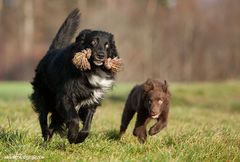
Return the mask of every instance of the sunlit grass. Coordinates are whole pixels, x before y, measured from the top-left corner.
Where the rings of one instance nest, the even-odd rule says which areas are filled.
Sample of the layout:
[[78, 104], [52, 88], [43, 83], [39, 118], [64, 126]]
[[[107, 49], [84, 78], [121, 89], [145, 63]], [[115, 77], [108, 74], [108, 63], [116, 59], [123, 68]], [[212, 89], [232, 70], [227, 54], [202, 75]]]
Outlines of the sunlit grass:
[[54, 136], [53, 140], [47, 144], [42, 141], [39, 125], [37, 119], [37, 115], [31, 110], [31, 105], [27, 99], [31, 92], [31, 87], [29, 83], [7, 82], [0, 83], [0, 152], [1, 156], [0, 161], [5, 161], [4, 157], [16, 155], [23, 156], [36, 156], [43, 157], [42, 161], [145, 161], [240, 161], [240, 81], [228, 81], [230, 82], [208, 83], [180, 84], [170, 84], [170, 88], [172, 93], [172, 104], [170, 112], [168, 127], [157, 135], [152, 137], [148, 137], [147, 143], [143, 145], [139, 144], [136, 138], [132, 136], [132, 131], [135, 119], [131, 123], [126, 133], [120, 141], [118, 137], [118, 131], [124, 102], [133, 84], [118, 84], [108, 96], [101, 107], [97, 111], [93, 119], [92, 130], [91, 134], [84, 143], [77, 145], [70, 145], [66, 139], [62, 139], [58, 136]]

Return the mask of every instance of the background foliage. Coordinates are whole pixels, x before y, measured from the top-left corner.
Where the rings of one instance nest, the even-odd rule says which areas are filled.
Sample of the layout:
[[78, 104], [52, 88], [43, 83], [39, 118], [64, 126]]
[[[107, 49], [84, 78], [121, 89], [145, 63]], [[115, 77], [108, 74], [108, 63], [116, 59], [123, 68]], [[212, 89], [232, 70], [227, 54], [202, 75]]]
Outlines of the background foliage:
[[240, 23], [239, 19], [240, 11], [239, 6], [240, 0], [133, 0], [129, 1], [125, 0], [117, 0], [113, 1], [109, 0], [40, 0], [0, 0], [0, 69], [0, 79], [21, 80], [31, 80], [33, 74], [33, 70], [40, 59], [45, 53], [51, 41], [64, 19], [71, 10], [77, 7], [81, 9], [82, 15], [81, 29], [88, 28], [110, 31], [114, 34], [121, 57], [124, 59], [125, 67], [125, 71], [119, 75], [119, 80], [124, 81], [137, 81], [144, 80], [148, 77], [163, 78], [172, 81], [184, 81], [223, 80], [231, 78], [239, 78], [240, 68]]

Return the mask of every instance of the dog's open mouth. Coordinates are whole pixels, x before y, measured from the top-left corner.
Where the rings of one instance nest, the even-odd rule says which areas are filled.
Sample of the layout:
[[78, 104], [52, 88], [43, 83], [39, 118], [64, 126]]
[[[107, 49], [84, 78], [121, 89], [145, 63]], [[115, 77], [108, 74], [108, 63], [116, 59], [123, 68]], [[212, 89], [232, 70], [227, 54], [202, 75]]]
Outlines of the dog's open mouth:
[[95, 54], [93, 58], [93, 62], [96, 66], [100, 66], [104, 64], [105, 58], [103, 55], [100, 55], [100, 56], [96, 54], [96, 56]]
[[95, 60], [93, 61], [96, 66], [100, 66], [103, 65], [104, 60]]
[[157, 115], [153, 115], [150, 117], [154, 119], [158, 118], [160, 114], [155, 114]]

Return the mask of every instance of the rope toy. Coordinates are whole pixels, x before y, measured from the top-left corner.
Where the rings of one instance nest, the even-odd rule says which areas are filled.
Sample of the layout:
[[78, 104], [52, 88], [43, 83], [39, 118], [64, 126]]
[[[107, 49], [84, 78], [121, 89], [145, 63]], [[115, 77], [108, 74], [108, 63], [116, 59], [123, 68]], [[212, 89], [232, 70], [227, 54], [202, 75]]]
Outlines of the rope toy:
[[116, 73], [122, 70], [122, 60], [119, 58], [116, 57], [112, 59], [111, 58], [107, 58], [104, 63], [104, 66], [108, 69], [112, 71], [114, 73]]
[[[81, 51], [82, 52], [77, 52], [72, 60], [76, 68], [82, 70], [80, 71], [91, 70], [91, 66], [88, 60], [91, 56], [91, 49], [88, 48]], [[105, 68], [109, 70], [111, 70], [111, 72], [116, 73], [122, 70], [122, 68], [123, 64], [121, 59], [117, 57], [113, 58], [109, 58], [105, 59], [104, 64]]]
[[74, 65], [76, 66], [76, 68], [81, 70], [82, 71], [87, 70], [91, 70], [91, 67], [89, 62], [88, 61], [88, 60], [91, 56], [91, 51], [88, 47], [86, 50], [82, 50], [81, 52], [77, 52], [72, 60]]

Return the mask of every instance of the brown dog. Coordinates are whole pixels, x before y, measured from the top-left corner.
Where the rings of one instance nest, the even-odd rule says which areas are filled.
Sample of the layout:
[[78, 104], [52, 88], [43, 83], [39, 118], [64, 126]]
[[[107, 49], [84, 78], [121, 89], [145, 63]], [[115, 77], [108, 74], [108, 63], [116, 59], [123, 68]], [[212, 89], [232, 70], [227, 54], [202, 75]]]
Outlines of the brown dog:
[[122, 116], [120, 131], [120, 136], [122, 136], [125, 132], [129, 123], [136, 112], [137, 112], [137, 118], [133, 132], [133, 135], [138, 137], [139, 141], [143, 144], [146, 140], [147, 136], [146, 126], [150, 119], [155, 119], [158, 121], [149, 129], [149, 135], [155, 135], [167, 125], [168, 112], [169, 112], [170, 93], [168, 89], [168, 86], [166, 81], [163, 83], [157, 80], [149, 79], [143, 84], [135, 86], [130, 93], [126, 102], [124, 110]]

